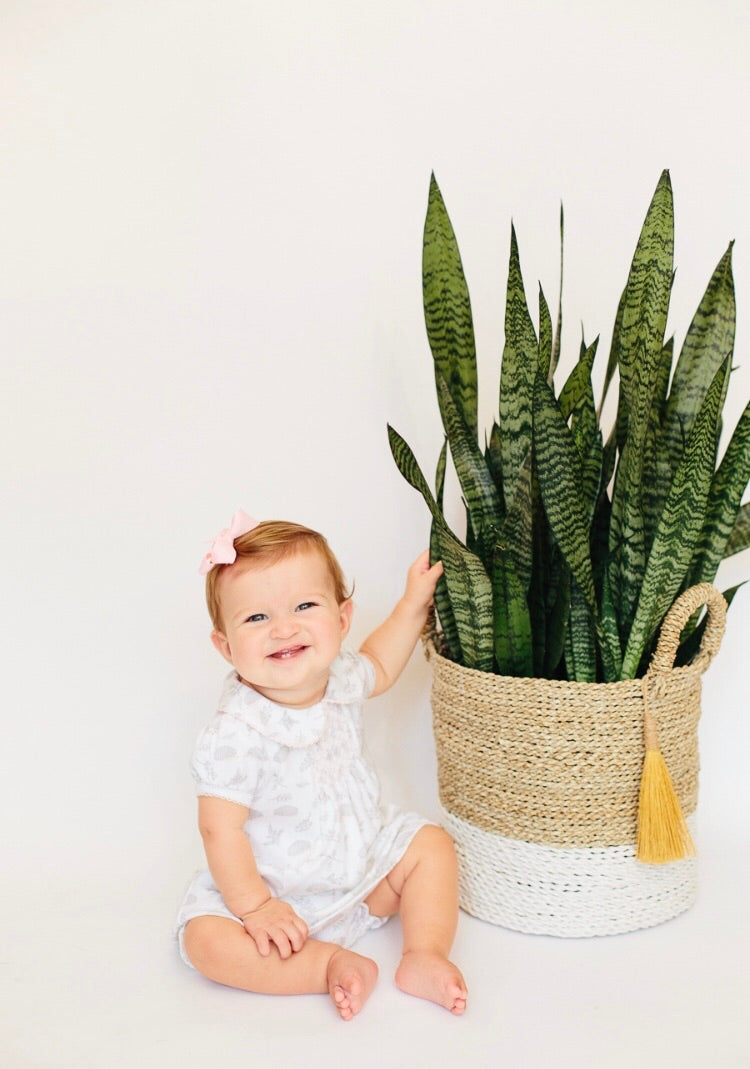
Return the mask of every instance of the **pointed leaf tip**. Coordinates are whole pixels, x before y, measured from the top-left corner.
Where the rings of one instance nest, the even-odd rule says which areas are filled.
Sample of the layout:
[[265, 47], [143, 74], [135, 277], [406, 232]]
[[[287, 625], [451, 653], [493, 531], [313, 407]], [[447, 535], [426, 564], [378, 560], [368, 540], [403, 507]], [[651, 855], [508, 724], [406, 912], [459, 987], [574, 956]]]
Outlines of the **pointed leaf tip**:
[[673, 198], [673, 189], [672, 187], [670, 173], [668, 169], [664, 169], [661, 174], [655, 190], [654, 197], [658, 194], [660, 190], [665, 190], [671, 202]]

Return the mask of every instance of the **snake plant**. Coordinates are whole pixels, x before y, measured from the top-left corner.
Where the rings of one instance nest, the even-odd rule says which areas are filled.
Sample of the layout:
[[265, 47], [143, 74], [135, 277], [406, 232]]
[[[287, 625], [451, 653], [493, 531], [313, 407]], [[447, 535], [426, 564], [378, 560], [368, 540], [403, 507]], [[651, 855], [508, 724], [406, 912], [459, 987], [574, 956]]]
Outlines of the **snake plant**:
[[[540, 285], [537, 324], [529, 314], [514, 228], [511, 239], [497, 417], [480, 445], [476, 354], [470, 299], [456, 237], [434, 174], [430, 184], [423, 248], [423, 295], [427, 334], [434, 362], [437, 399], [445, 433], [432, 490], [405, 440], [389, 425], [389, 443], [399, 471], [422, 495], [431, 513], [431, 556], [445, 565], [435, 598], [445, 655], [469, 668], [508, 675], [609, 682], [641, 676], [648, 665], [663, 617], [678, 594], [695, 583], [713, 580], [722, 559], [750, 546], [750, 504], [740, 504], [750, 476], [750, 404], [745, 408], [717, 467], [722, 412], [730, 377], [735, 331], [735, 301], [730, 244], [716, 267], [675, 360], [673, 338], [664, 338], [673, 279], [673, 195], [668, 171], [662, 173], [644, 221], [616, 317], [601, 398], [595, 401], [591, 372], [600, 346], [583, 342], [572, 370], [558, 390], [554, 380], [561, 351], [562, 283], [555, 325]], [[466, 510], [466, 531], [463, 540], [449, 528], [442, 505], [449, 446]], [[703, 623], [693, 619], [684, 632], [677, 663], [686, 663], [698, 648]], [[614, 382], [619, 390], [616, 414], [606, 435], [600, 423], [605, 397]], [[737, 586], [724, 595], [731, 602]]]

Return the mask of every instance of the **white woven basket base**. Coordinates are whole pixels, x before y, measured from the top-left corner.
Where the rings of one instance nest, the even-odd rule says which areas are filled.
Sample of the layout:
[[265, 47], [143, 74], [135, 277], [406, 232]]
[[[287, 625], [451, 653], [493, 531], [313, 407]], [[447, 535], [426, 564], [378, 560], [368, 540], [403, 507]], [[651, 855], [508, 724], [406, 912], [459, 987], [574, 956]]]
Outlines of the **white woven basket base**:
[[[697, 892], [697, 860], [692, 859], [661, 865], [646, 865], [635, 861], [635, 846], [588, 848], [558, 848], [515, 840], [481, 830], [443, 809], [443, 823], [455, 842], [459, 860], [459, 900], [462, 909], [479, 918], [520, 932], [570, 937], [612, 935], [657, 925], [682, 913], [694, 903]], [[688, 819], [691, 833], [695, 837], [695, 814]]]

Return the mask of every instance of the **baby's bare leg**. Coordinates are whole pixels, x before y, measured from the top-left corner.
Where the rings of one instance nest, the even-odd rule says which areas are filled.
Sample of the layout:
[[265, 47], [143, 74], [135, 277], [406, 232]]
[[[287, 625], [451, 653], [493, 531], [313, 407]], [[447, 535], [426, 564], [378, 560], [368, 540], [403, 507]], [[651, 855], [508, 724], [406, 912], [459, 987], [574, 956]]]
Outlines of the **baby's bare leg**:
[[188, 922], [184, 934], [185, 951], [192, 964], [205, 976], [221, 984], [257, 993], [282, 994], [329, 993], [341, 1017], [347, 1021], [359, 1012], [375, 985], [378, 970], [374, 961], [330, 943], [308, 939], [300, 950], [283, 959], [273, 945], [269, 957], [260, 956], [254, 941], [240, 925], [226, 918], [203, 915]]
[[437, 1002], [456, 1015], [462, 1014], [466, 1007], [467, 990], [461, 973], [448, 958], [456, 930], [458, 913], [457, 864], [453, 843], [447, 833], [435, 826], [425, 826], [415, 837], [405, 855], [367, 900], [368, 907], [374, 915], [400, 914], [403, 931], [403, 954], [396, 976], [397, 985], [408, 993]]

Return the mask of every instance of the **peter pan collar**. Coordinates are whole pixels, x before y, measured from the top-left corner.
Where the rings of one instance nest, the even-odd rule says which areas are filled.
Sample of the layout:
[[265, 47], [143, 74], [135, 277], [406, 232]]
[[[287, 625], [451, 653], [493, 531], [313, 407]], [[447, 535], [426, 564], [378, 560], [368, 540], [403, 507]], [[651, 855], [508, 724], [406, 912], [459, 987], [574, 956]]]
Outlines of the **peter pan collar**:
[[323, 698], [313, 706], [301, 709], [287, 707], [272, 701], [244, 683], [233, 670], [226, 677], [217, 712], [238, 718], [269, 740], [290, 748], [302, 748], [314, 745], [324, 735], [327, 719], [327, 705], [332, 704], [349, 704], [357, 699], [347, 663], [352, 654], [340, 653], [330, 667], [327, 687]]

